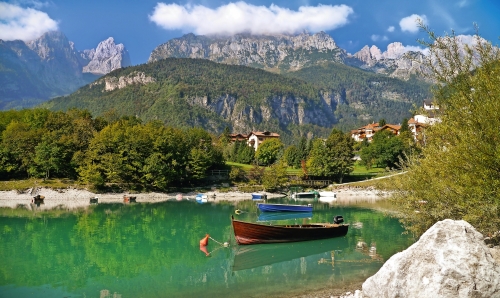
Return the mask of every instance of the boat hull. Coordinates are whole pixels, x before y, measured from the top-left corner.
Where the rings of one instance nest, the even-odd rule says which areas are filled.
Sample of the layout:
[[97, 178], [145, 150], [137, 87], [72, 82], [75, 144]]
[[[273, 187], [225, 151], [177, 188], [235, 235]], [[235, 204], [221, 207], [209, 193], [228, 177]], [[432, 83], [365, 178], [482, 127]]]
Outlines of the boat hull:
[[349, 225], [324, 223], [297, 225], [266, 225], [254, 223], [249, 223], [232, 219], [232, 223], [235, 236], [237, 243], [241, 245], [247, 245], [265, 243], [297, 242], [304, 241], [331, 238], [345, 236], [347, 233]]
[[265, 194], [256, 193], [252, 193], [252, 200], [263, 200], [267, 199], [267, 195]]
[[313, 192], [305, 192], [293, 193], [291, 196], [292, 199], [314, 199], [319, 197], [319, 193], [315, 191], [311, 191]]
[[260, 210], [264, 212], [312, 212], [313, 208], [312, 206], [304, 205], [299, 205], [279, 204], [275, 204], [259, 203], [258, 206], [259, 210]]

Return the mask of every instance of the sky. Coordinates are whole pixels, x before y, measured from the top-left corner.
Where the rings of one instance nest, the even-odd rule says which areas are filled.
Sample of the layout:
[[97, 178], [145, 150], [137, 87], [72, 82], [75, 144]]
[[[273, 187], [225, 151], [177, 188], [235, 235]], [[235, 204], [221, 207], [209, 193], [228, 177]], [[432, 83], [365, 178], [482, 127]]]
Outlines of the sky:
[[32, 40], [51, 30], [60, 30], [74, 43], [77, 50], [96, 48], [99, 42], [111, 37], [118, 43], [123, 43], [129, 52], [133, 65], [146, 63], [153, 49], [171, 39], [190, 33], [201, 35], [229, 35], [237, 33], [269, 34], [278, 33], [325, 32], [332, 36], [338, 46], [353, 54], [366, 45], [374, 45], [384, 51], [389, 43], [400, 42], [409, 49], [425, 49], [417, 40], [428, 40], [426, 34], [416, 24], [416, 19], [420, 20], [438, 35], [450, 34], [453, 30], [456, 34], [469, 35], [475, 34], [475, 23], [478, 27], [480, 36], [498, 46], [500, 34], [500, 1], [496, 0], [345, 0], [341, 1], [333, 0], [312, 1], [304, 0], [278, 0], [274, 1], [254, 0], [236, 1], [202, 0], [182, 1], [148, 0], [9, 0], [0, 2], [0, 40]]

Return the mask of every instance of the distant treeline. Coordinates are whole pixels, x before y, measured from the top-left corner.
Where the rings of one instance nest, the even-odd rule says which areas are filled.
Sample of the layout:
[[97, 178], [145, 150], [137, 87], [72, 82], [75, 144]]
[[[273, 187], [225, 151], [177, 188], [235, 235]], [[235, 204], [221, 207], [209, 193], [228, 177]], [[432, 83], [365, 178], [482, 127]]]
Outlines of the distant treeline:
[[54, 112], [44, 109], [0, 111], [0, 180], [21, 179], [31, 177], [59, 177], [76, 179], [96, 187], [103, 186], [107, 183], [122, 183], [147, 185], [160, 189], [175, 185], [194, 182], [204, 178], [209, 169], [219, 167], [224, 164], [221, 149], [216, 146], [212, 135], [200, 128], [192, 128], [184, 129], [169, 127], [155, 120], [144, 124], [138, 118], [125, 116], [119, 117], [111, 113], [95, 118], [86, 110], [71, 109], [66, 112]]

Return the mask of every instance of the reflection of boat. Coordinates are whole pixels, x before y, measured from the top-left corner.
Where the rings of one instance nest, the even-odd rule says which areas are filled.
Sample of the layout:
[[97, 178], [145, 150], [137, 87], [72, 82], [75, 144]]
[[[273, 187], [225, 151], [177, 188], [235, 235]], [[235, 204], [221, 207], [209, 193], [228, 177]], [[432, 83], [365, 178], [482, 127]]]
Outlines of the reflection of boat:
[[320, 198], [327, 197], [335, 198], [336, 200], [336, 193], [332, 191], [319, 191], [318, 193], [320, 197]]
[[302, 218], [312, 218], [313, 215], [312, 212], [265, 212], [258, 215], [258, 221], [265, 221], [280, 220], [284, 220]]
[[349, 224], [343, 224], [343, 220], [341, 216], [336, 216], [334, 224], [326, 223], [297, 224], [289, 225], [267, 225], [245, 222], [237, 220], [236, 221], [232, 215], [232, 223], [233, 229], [237, 243], [241, 245], [264, 243], [294, 242], [312, 240], [323, 239], [337, 237], [346, 235]]
[[206, 194], [202, 194], [200, 193], [198, 194], [197, 194], [195, 198], [198, 203], [204, 203], [208, 202], [208, 196]]
[[123, 198], [123, 203], [127, 204], [130, 203], [135, 203], [136, 201], [136, 197], [134, 196], [130, 196], [124, 195]]
[[319, 254], [337, 249], [341, 247], [345, 246], [345, 240], [337, 239], [325, 239], [321, 240], [317, 240], [304, 242], [287, 243], [265, 244], [247, 246], [239, 246], [235, 252], [233, 265], [232, 267], [233, 271], [243, 270], [292, 260], [300, 258]]
[[294, 193], [291, 195], [292, 199], [313, 199], [319, 197], [319, 193], [316, 191], [310, 191], [308, 192], [300, 192]]
[[43, 201], [45, 197], [42, 195], [37, 195], [33, 197], [33, 200], [36, 201]]
[[267, 199], [267, 195], [266, 194], [256, 193], [252, 193], [252, 200], [263, 200]]
[[333, 197], [320, 197], [319, 200], [320, 202], [327, 203], [331, 203], [337, 201], [337, 198]]
[[257, 203], [258, 207], [261, 211], [266, 212], [312, 212], [313, 207], [309, 204], [310, 205], [301, 205], [279, 204]]

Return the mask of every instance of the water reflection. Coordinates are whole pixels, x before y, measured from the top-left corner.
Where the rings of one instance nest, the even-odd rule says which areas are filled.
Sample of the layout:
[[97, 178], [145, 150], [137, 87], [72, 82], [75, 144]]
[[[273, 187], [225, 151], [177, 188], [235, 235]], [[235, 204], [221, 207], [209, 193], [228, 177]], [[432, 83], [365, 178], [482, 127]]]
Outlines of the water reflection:
[[[412, 240], [401, 234], [403, 230], [397, 221], [370, 209], [342, 205], [336, 206], [315, 202], [313, 214], [299, 220], [318, 222], [331, 221], [334, 216], [342, 214], [347, 223], [361, 223], [357, 229], [350, 229], [346, 237], [295, 243], [236, 246], [230, 220], [236, 209], [245, 210], [237, 218], [257, 223], [260, 214], [254, 201], [221, 201], [200, 204], [188, 199], [146, 203], [139, 196], [136, 204], [123, 204], [122, 198], [110, 204], [100, 197], [97, 204], [90, 205], [89, 197], [79, 200], [67, 200], [65, 205], [48, 199], [40, 208], [55, 207], [33, 212], [29, 199], [22, 208], [0, 208], [0, 270], [9, 270], [0, 279], [0, 292], [10, 297], [24, 297], [24, 293], [43, 292], [45, 297], [63, 296], [84, 295], [88, 297], [121, 295], [125, 297], [164, 297], [166, 292], [171, 297], [216, 297], [225, 296], [254, 297], [279, 295], [327, 286], [334, 287], [351, 280], [364, 279], [378, 270], [384, 260], [412, 244]], [[207, 233], [219, 242], [209, 241], [208, 246], [200, 247], [199, 242]], [[276, 219], [280, 223], [295, 222], [295, 218]], [[360, 241], [367, 243], [366, 247], [355, 249]], [[71, 210], [65, 208], [81, 206]]]

